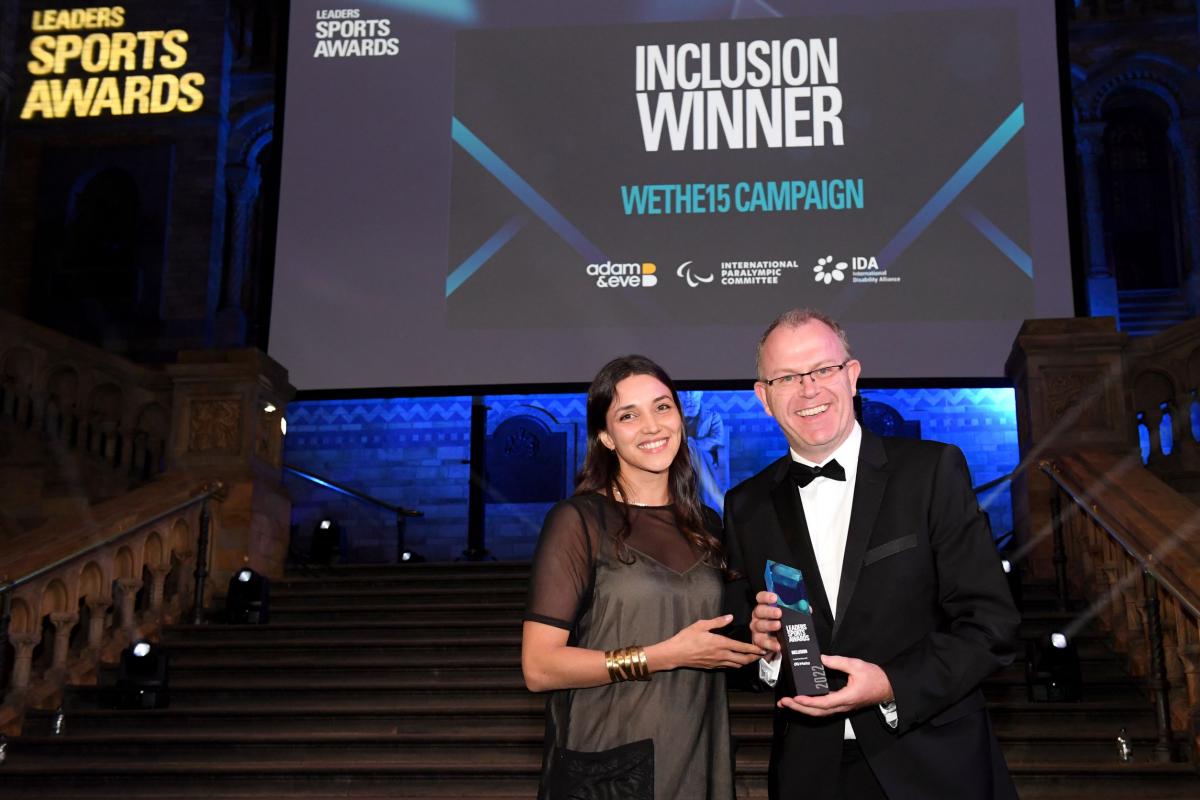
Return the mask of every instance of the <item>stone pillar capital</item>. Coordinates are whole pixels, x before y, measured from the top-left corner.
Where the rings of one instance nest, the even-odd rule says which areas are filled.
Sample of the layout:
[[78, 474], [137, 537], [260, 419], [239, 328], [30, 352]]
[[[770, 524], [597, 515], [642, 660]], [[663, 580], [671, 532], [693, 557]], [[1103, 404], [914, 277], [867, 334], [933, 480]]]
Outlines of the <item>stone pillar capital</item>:
[[54, 612], [49, 615], [50, 622], [57, 628], [61, 630], [64, 626], [69, 629], [78, 623], [79, 617], [78, 612]]
[[38, 633], [9, 634], [9, 641], [16, 651], [18, 659], [24, 653], [29, 654], [35, 646], [40, 643], [42, 636]]
[[139, 578], [121, 578], [116, 581], [123, 592], [130, 593], [135, 593], [141, 589], [143, 585], [143, 581]]
[[107, 610], [113, 604], [113, 598], [110, 596], [104, 596], [100, 597], [87, 597], [84, 602], [93, 614]]

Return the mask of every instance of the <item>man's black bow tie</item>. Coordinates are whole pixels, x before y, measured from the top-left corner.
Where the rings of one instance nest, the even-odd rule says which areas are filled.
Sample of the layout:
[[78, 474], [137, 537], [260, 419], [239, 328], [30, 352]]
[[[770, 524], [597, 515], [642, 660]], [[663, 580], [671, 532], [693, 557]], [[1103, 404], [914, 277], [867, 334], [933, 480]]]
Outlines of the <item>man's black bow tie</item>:
[[846, 474], [844, 468], [834, 459], [821, 466], [814, 467], [793, 461], [790, 466], [790, 475], [797, 485], [802, 488], [806, 486], [818, 477], [824, 477], [845, 482]]

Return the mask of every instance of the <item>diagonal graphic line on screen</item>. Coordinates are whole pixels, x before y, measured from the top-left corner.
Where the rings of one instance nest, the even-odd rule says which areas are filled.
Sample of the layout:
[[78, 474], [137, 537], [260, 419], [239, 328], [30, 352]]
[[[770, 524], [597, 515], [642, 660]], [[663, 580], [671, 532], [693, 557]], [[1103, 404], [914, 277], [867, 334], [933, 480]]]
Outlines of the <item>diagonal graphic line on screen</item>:
[[600, 249], [594, 244], [481, 140], [455, 117], [452, 120], [452, 139], [491, 173], [538, 217], [578, 252], [591, 261], [603, 261], [607, 259]]
[[880, 252], [878, 258], [879, 265], [886, 269], [944, 211], [1014, 137], [1024, 127], [1024, 106], [1021, 102], [1002, 123]]
[[464, 283], [524, 227], [526, 220], [521, 214], [510, 219], [474, 252], [449, 274], [446, 283], [446, 297], [448, 297]]
[[979, 210], [973, 206], [965, 204], [957, 209], [961, 216], [969, 222], [1002, 253], [1008, 258], [1029, 277], [1033, 278], [1033, 264], [1031, 256], [1015, 242], [1010, 238]]

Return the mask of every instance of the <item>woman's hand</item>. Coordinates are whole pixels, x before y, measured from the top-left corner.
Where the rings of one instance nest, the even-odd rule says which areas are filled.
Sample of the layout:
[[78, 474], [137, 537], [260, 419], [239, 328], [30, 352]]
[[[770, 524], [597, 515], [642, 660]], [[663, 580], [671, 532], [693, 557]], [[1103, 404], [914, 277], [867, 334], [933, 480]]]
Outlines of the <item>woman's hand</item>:
[[727, 625], [733, 620], [732, 614], [715, 618], [699, 620], [682, 629], [671, 638], [645, 648], [649, 669], [654, 672], [670, 670], [682, 667], [703, 669], [734, 668], [746, 665], [765, 655], [765, 651], [754, 645], [741, 642], [712, 632]]

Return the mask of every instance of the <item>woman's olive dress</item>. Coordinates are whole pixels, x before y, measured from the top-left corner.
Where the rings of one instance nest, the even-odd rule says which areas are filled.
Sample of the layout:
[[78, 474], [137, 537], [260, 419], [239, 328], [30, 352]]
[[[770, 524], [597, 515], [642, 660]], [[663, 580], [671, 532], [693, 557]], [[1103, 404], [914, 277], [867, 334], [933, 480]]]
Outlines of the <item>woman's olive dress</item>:
[[[597, 493], [571, 497], [552, 508], [544, 524], [534, 562], [525, 619], [569, 630], [571, 646], [602, 651], [661, 642], [696, 621], [723, 614], [723, 580], [721, 571], [703, 562], [675, 523], [671, 507], [629, 507], [630, 536], [619, 554], [613, 535], [622, 528], [622, 506]], [[650, 800], [732, 800], [734, 792], [724, 672], [679, 668], [653, 674], [651, 679], [552, 692], [547, 703], [546, 744], [539, 798], [546, 800], [569, 798], [646, 798]], [[706, 509], [710, 529], [720, 532], [716, 514]]]

